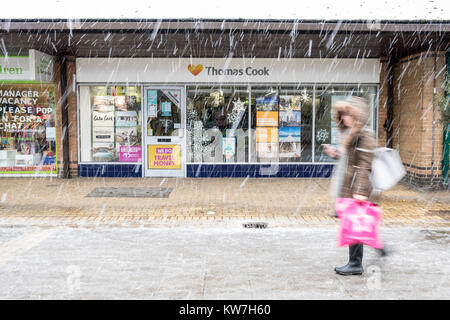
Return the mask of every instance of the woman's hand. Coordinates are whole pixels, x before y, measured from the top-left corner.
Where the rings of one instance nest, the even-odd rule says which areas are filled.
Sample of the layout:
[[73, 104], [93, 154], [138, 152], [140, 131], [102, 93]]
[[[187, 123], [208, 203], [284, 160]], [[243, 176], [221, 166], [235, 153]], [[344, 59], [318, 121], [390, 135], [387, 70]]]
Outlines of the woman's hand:
[[357, 194], [353, 194], [353, 198], [360, 201], [364, 201], [368, 199], [366, 196], [359, 195]]
[[327, 155], [333, 158], [337, 158], [338, 156], [338, 152], [337, 148], [333, 147], [329, 144], [323, 144], [324, 150]]

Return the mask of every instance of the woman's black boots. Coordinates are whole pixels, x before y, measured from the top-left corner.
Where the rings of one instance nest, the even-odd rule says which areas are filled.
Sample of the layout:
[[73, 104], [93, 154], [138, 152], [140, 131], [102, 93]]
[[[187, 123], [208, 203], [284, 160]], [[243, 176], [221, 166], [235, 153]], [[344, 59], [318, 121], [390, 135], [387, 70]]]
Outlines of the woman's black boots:
[[362, 262], [363, 254], [363, 244], [358, 244], [350, 246], [349, 247], [349, 261], [346, 266], [341, 267], [337, 267], [335, 268], [335, 272], [341, 275], [361, 275], [363, 272]]

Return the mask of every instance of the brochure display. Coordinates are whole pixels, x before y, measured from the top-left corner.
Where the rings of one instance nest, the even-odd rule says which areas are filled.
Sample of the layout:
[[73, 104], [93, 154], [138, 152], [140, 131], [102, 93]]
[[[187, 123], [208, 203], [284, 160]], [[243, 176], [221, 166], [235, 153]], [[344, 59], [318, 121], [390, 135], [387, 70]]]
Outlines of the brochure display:
[[121, 87], [111, 87], [109, 91], [112, 95], [94, 95], [92, 98], [92, 159], [95, 161], [107, 161], [136, 162], [141, 161], [142, 156], [137, 155], [141, 150], [138, 131], [139, 126], [138, 105], [139, 101], [135, 95], [123, 95]]

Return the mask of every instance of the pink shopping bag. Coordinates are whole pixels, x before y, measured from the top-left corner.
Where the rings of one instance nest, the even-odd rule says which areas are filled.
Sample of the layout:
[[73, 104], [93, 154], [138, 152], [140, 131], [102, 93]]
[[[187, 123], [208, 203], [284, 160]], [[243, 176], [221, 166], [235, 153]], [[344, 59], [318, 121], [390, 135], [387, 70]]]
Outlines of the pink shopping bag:
[[351, 245], [361, 243], [379, 249], [383, 248], [382, 242], [379, 233], [379, 226], [382, 220], [382, 211], [380, 207], [367, 201], [361, 201], [351, 198], [338, 198], [335, 204], [335, 208], [340, 221], [340, 230], [338, 240], [338, 245], [340, 246]]

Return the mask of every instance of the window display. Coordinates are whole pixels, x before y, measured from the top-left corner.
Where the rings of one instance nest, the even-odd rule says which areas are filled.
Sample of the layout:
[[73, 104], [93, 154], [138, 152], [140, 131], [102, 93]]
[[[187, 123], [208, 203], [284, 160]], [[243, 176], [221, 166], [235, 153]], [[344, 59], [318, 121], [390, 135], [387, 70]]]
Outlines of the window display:
[[255, 87], [251, 87], [252, 101], [255, 105], [252, 114], [252, 126], [255, 130], [254, 148], [252, 148], [252, 162], [271, 162], [275, 161], [284, 162], [308, 162], [312, 161], [311, 152], [312, 98], [312, 89], [287, 87]]
[[249, 90], [245, 87], [222, 87], [214, 88], [197, 86], [199, 87], [188, 87], [187, 94], [187, 162], [216, 162], [220, 163], [229, 162], [248, 162], [248, 122]]
[[137, 86], [80, 86], [80, 115], [81, 157], [82, 161], [99, 162], [140, 162], [142, 157], [141, 142], [141, 88]]
[[333, 104], [337, 101], [344, 100], [351, 96], [358, 96], [366, 98], [369, 104], [370, 114], [369, 120], [366, 125], [373, 130], [376, 131], [376, 121], [375, 117], [376, 113], [376, 86], [332, 86], [330, 87], [320, 87], [316, 89], [316, 104], [315, 127], [315, 162], [334, 162], [335, 160], [327, 155], [322, 148], [322, 144], [330, 144], [337, 146], [339, 142], [339, 132], [335, 121], [333, 120], [332, 109]]
[[40, 173], [57, 174], [56, 158], [55, 91], [54, 85], [50, 84], [0, 84], [0, 115], [1, 119], [0, 126], [0, 174]]

